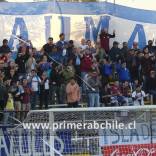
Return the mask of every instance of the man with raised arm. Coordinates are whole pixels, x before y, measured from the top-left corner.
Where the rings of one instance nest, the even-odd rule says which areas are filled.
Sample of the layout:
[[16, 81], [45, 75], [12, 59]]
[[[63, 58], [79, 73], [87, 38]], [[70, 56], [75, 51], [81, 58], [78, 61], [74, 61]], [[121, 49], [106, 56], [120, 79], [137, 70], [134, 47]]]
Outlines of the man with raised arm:
[[100, 35], [100, 40], [101, 46], [106, 52], [107, 53], [108, 53], [110, 49], [109, 46], [109, 42], [110, 38], [115, 38], [115, 31], [114, 29], [113, 34], [109, 34], [108, 31], [108, 29], [104, 28], [106, 29], [102, 29]]

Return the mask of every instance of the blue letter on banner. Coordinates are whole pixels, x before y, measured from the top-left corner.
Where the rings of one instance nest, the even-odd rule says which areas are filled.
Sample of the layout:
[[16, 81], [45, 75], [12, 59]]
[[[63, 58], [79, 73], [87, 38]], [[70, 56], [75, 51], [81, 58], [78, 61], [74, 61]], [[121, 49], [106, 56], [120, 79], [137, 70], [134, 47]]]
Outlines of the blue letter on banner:
[[[18, 26], [20, 30], [20, 37], [21, 35], [23, 39], [28, 40], [28, 31], [25, 23], [23, 19], [24, 18], [16, 18], [15, 21], [15, 23], [13, 27], [12, 34], [13, 35], [18, 35], [16, 34], [17, 32]], [[10, 48], [13, 48], [14, 38], [12, 35], [9, 41], [9, 44]]]
[[129, 49], [130, 48], [132, 48], [133, 43], [135, 40], [137, 34], [138, 32], [138, 45], [140, 49], [143, 49], [145, 47], [146, 43], [146, 38], [144, 30], [143, 25], [139, 24], [138, 23], [135, 27], [133, 32], [128, 42]]
[[64, 33], [66, 37], [66, 40], [69, 40], [70, 38], [70, 28], [71, 30], [70, 25], [70, 17], [65, 17], [61, 16], [59, 17], [61, 20], [61, 33]]
[[[85, 38], [87, 39], [94, 40], [92, 41], [96, 42], [98, 35], [98, 34], [100, 30], [101, 27], [101, 29], [105, 28], [109, 28], [109, 24], [110, 16], [102, 16], [101, 15], [100, 20], [98, 24], [96, 29], [96, 27], [92, 18], [93, 17], [85, 17], [84, 19], [86, 22], [86, 31]], [[93, 35], [93, 38], [90, 36]]]
[[52, 16], [46, 16], [44, 17], [45, 21], [45, 33], [46, 41], [48, 41], [48, 39], [51, 35], [51, 22]]

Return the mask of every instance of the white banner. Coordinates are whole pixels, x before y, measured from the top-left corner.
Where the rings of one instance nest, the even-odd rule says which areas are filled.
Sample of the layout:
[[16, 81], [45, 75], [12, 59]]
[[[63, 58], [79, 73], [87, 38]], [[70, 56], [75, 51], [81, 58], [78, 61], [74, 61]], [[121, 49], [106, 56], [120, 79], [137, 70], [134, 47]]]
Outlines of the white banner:
[[109, 33], [112, 33], [115, 28], [116, 32], [116, 38], [112, 40], [111, 39], [111, 43], [115, 40], [120, 42], [127, 41], [130, 48], [135, 40], [139, 42], [139, 47], [142, 48], [146, 45], [147, 41], [156, 37], [156, 11], [146, 10], [126, 7], [119, 5], [115, 5], [111, 3], [102, 2], [98, 3], [73, 3], [57, 2], [54, 6], [54, 2], [41, 2], [37, 3], [3, 3], [0, 7], [0, 20], [1, 24], [0, 35], [1, 42], [3, 38], [9, 39], [9, 44], [15, 51], [17, 42], [11, 35], [20, 35], [27, 40], [31, 38], [33, 45], [39, 49], [45, 44], [48, 37], [51, 36], [53, 37], [55, 42], [59, 40], [59, 34], [63, 32], [66, 34], [66, 40], [72, 39], [78, 44], [82, 38], [90, 39], [95, 43], [98, 39], [101, 28], [109, 28]]

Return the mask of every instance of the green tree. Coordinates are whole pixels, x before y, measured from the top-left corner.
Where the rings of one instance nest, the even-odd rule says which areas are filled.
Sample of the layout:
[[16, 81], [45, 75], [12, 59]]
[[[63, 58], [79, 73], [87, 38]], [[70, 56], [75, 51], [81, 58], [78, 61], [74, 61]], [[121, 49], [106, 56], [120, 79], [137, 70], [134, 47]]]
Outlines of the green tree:
[[0, 0], [0, 2], [5, 2], [7, 0]]

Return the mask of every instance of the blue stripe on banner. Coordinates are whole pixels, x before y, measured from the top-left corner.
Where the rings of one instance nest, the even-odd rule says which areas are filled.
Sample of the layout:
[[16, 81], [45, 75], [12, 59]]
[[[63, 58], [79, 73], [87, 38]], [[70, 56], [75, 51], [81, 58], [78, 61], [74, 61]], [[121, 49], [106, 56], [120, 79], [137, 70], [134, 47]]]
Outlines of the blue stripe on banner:
[[150, 23], [156, 24], [156, 11], [154, 11], [139, 9], [128, 7], [120, 5], [115, 5], [111, 3], [105, 2], [95, 2], [81, 3], [57, 2], [55, 6], [55, 11], [53, 5], [55, 3], [51, 2], [45, 2], [25, 3], [9, 3], [1, 2], [0, 9], [0, 14], [7, 15], [36, 15], [52, 13], [62, 14], [81, 15], [94, 15], [107, 14], [125, 19], [139, 22]]

